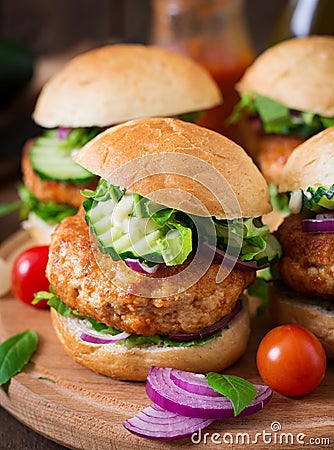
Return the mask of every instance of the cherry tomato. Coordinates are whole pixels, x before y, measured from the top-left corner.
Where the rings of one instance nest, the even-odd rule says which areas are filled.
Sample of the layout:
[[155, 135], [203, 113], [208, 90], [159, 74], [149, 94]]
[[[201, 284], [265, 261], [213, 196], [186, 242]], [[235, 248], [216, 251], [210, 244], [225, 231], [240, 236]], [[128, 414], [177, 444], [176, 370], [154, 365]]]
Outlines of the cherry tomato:
[[35, 293], [39, 291], [49, 291], [50, 284], [45, 275], [45, 272], [48, 259], [49, 246], [35, 246], [24, 251], [18, 256], [14, 262], [11, 273], [11, 288], [14, 295], [20, 300], [25, 303], [35, 307], [42, 308], [48, 307], [47, 300], [41, 300], [38, 304], [34, 305], [31, 304]]
[[291, 396], [297, 396], [309, 393], [317, 387], [324, 377], [326, 369], [326, 355], [323, 346], [315, 335], [306, 329], [298, 325], [290, 324], [276, 327], [267, 333], [260, 343], [257, 351], [256, 360], [258, 370], [264, 382], [275, 391], [284, 395]]

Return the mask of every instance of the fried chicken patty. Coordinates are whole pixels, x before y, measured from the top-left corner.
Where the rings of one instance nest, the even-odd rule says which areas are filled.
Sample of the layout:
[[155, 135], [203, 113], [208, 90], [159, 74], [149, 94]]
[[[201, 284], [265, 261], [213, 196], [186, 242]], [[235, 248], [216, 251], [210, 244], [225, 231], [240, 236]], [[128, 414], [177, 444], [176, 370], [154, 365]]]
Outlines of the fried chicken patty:
[[304, 141], [303, 137], [283, 135], [265, 134], [260, 123], [256, 122], [244, 126], [247, 127], [247, 134], [245, 134], [245, 148], [259, 167], [262, 173], [269, 184], [279, 185], [281, 178], [283, 168], [294, 149]]
[[279, 241], [281, 242], [284, 255], [278, 266], [279, 273], [287, 286], [296, 291], [309, 295], [319, 295], [334, 300], [334, 233], [311, 233], [302, 231], [302, 216], [291, 214], [284, 221], [280, 226], [275, 234]]
[[[151, 298], [132, 294], [133, 286], [128, 292], [113, 284], [110, 280], [101, 270], [94, 257], [88, 229], [84, 219], [84, 213], [81, 209], [76, 216], [68, 217], [62, 221], [52, 236], [47, 271], [48, 278], [57, 296], [71, 308], [98, 321], [131, 333], [146, 335], [185, 332], [196, 332], [214, 323], [224, 316], [230, 313], [243, 290], [256, 279], [253, 272], [234, 270], [218, 285], [215, 278], [219, 268], [219, 264], [212, 264], [203, 277], [192, 286], [183, 292], [171, 296], [156, 298]], [[116, 272], [122, 276], [122, 272], [127, 267], [123, 261], [112, 262]], [[169, 271], [182, 270], [182, 265], [176, 268], [164, 268], [167, 277]], [[142, 281], [147, 276], [140, 276]]]
[[22, 161], [23, 182], [30, 192], [40, 201], [51, 201], [60, 204], [66, 204], [74, 207], [79, 208], [84, 198], [79, 192], [84, 188], [95, 189], [97, 182], [97, 178], [83, 186], [70, 182], [62, 182], [54, 180], [42, 180], [34, 170], [29, 159], [29, 151], [35, 141], [29, 140], [25, 145], [23, 150]]

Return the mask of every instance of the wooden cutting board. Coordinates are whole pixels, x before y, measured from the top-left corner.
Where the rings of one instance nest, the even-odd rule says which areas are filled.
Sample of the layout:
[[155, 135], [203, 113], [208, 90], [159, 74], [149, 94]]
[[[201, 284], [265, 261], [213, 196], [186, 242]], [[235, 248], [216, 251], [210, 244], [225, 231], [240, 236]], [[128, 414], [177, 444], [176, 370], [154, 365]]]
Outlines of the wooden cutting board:
[[[124, 382], [110, 379], [95, 373], [75, 363], [65, 355], [52, 330], [48, 311], [36, 309], [22, 303], [9, 295], [0, 299], [0, 341], [27, 328], [35, 330], [39, 336], [38, 350], [25, 370], [12, 379], [7, 389], [0, 389], [0, 404], [20, 421], [37, 432], [69, 448], [93, 450], [130, 449], [166, 449], [195, 447], [201, 449], [212, 449], [230, 447], [235, 449], [254, 448], [300, 448], [304, 444], [326, 449], [334, 448], [334, 363], [329, 363], [325, 381], [311, 394], [301, 398], [288, 398], [275, 393], [270, 403], [261, 411], [250, 417], [225, 421], [217, 421], [194, 438], [168, 442], [152, 441], [130, 434], [121, 423], [151, 403], [146, 395], [144, 383]], [[255, 364], [255, 354], [258, 342], [271, 325], [265, 316], [254, 317], [252, 323], [253, 329], [247, 352], [243, 358], [226, 372], [241, 376], [255, 383], [261, 383]], [[0, 256], [10, 260], [24, 248], [31, 245], [25, 233], [19, 232], [7, 241], [0, 249]]]

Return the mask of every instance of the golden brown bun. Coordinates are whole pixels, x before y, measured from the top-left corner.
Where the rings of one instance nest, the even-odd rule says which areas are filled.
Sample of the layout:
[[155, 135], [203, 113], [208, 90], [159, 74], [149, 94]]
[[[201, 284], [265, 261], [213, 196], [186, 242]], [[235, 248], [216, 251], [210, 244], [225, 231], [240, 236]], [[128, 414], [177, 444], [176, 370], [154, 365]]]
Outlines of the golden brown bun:
[[284, 41], [264, 51], [247, 70], [237, 86], [238, 92], [255, 92], [273, 99], [293, 109], [313, 112], [328, 117], [334, 116], [334, 36], [310, 36], [302, 38], [296, 38]]
[[311, 331], [317, 336], [323, 345], [329, 358], [334, 358], [334, 303], [329, 301], [313, 297], [311, 298], [288, 289], [282, 283], [276, 284], [270, 286], [269, 295], [269, 308], [271, 317], [277, 325], [282, 324], [294, 323], [303, 326]]
[[142, 347], [128, 348], [124, 345], [107, 344], [103, 345], [90, 344], [81, 340], [80, 335], [79, 319], [72, 316], [61, 316], [51, 307], [52, 323], [57, 336], [67, 353], [74, 361], [99, 373], [110, 377], [124, 380], [141, 381], [145, 380], [149, 370], [152, 365], [163, 367], [171, 367], [182, 370], [200, 373], [205, 373], [211, 371], [218, 372], [236, 362], [245, 352], [250, 332], [250, 319], [247, 299], [243, 296], [243, 307], [240, 313], [230, 322], [229, 327], [224, 329], [221, 336], [201, 346], [179, 347], [160, 347], [156, 345]]
[[139, 117], [152, 116], [170, 116], [182, 113], [207, 109], [221, 103], [221, 95], [218, 86], [206, 70], [193, 60], [158, 47], [128, 44], [121, 44], [101, 47], [77, 56], [68, 63], [46, 83], [39, 96], [33, 115], [35, 122], [44, 127], [56, 127], [107, 126]]
[[255, 217], [269, 212], [271, 208], [269, 193], [265, 180], [251, 159], [241, 147], [225, 137], [215, 132], [196, 125], [175, 119], [163, 118], [149, 118], [131, 121], [108, 129], [84, 146], [74, 157], [75, 161], [115, 185], [127, 188], [166, 206], [201, 216], [214, 216], [218, 218]]
[[321, 186], [331, 186], [334, 182], [334, 127], [330, 127], [312, 137], [297, 147], [290, 156], [283, 170], [281, 182], [279, 186], [279, 192], [285, 192], [292, 191], [301, 189], [305, 189], [310, 186], [314, 187]]

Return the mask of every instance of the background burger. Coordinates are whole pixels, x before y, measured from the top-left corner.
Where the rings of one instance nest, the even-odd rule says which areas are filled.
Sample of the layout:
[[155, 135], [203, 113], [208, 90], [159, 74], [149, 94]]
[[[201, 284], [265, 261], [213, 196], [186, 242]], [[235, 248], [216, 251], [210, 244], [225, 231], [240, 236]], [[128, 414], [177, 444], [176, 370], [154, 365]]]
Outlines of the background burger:
[[282, 178], [279, 188], [280, 192], [288, 192], [290, 196], [290, 207], [292, 214], [288, 216], [280, 226], [275, 234], [282, 245], [283, 256], [277, 267], [281, 280], [274, 283], [270, 290], [270, 307], [273, 319], [278, 323], [297, 323], [309, 329], [320, 339], [326, 350], [329, 357], [334, 358], [334, 197], [334, 127], [330, 127], [311, 138], [296, 148], [288, 160], [283, 170]]
[[[66, 352], [77, 362], [105, 375], [127, 380], [144, 380], [151, 365], [166, 366], [196, 372], [219, 371], [235, 362], [245, 351], [249, 334], [249, 314], [246, 300], [240, 300], [245, 288], [254, 281], [256, 270], [276, 261], [280, 253], [280, 246], [267, 227], [262, 225], [260, 216], [271, 209], [266, 182], [248, 155], [239, 146], [216, 132], [176, 119], [148, 118], [131, 121], [108, 129], [89, 142], [75, 156], [76, 162], [101, 178], [96, 191], [84, 191], [87, 198], [78, 214], [63, 220], [52, 235], [47, 272], [52, 289], [50, 294], [41, 293], [38, 297], [49, 296], [53, 327]], [[222, 279], [217, 281], [220, 269], [226, 270]], [[210, 188], [200, 181], [209, 180]], [[232, 198], [232, 206], [227, 206]]]
[[280, 181], [283, 167], [294, 148], [313, 135], [334, 124], [334, 37], [328, 36], [311, 36], [303, 38], [296, 38], [284, 41], [269, 48], [256, 58], [254, 62], [246, 71], [237, 86], [241, 99], [235, 110], [231, 120], [241, 122], [243, 130], [243, 144], [246, 150], [254, 159], [270, 186], [274, 209], [284, 213], [271, 215], [264, 220], [273, 230], [281, 221], [283, 216], [287, 213], [286, 202], [281, 198], [277, 196], [277, 187]]
[[37, 101], [33, 117], [36, 123], [44, 128], [42, 135], [26, 144], [23, 154], [22, 166], [24, 186], [19, 191], [24, 204], [23, 213], [29, 219], [24, 223], [37, 243], [48, 243], [50, 232], [63, 217], [76, 213], [82, 201], [80, 190], [84, 187], [95, 188], [97, 180], [93, 174], [73, 161], [72, 156], [81, 147], [105, 128], [135, 118], [147, 116], [179, 116], [186, 120], [195, 120], [200, 111], [215, 106], [221, 102], [220, 91], [208, 72], [192, 60], [157, 47], [125, 44], [101, 47], [79, 55], [70, 61], [45, 84]]

